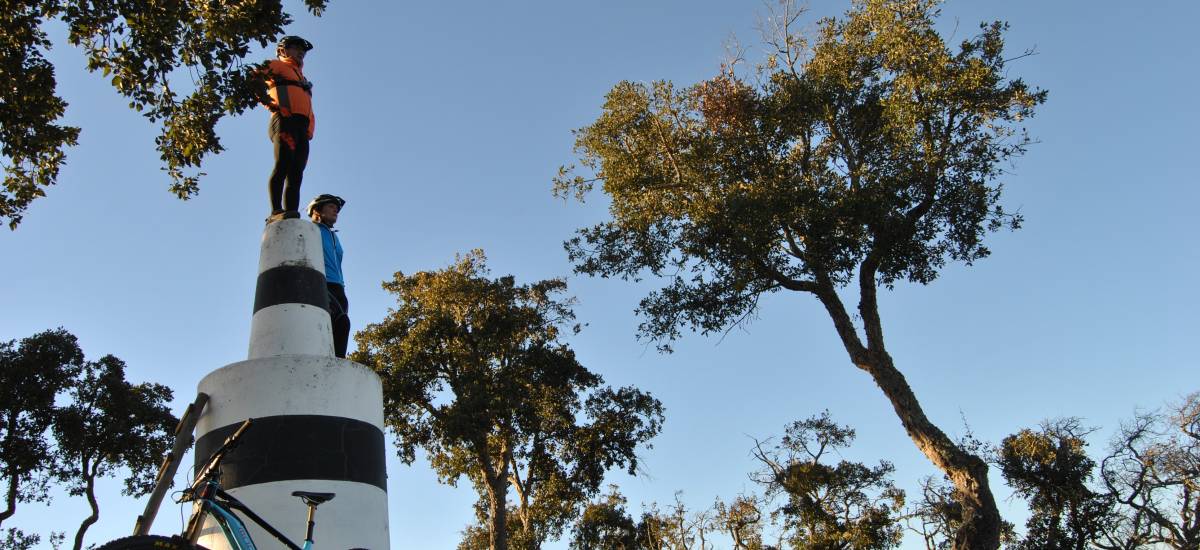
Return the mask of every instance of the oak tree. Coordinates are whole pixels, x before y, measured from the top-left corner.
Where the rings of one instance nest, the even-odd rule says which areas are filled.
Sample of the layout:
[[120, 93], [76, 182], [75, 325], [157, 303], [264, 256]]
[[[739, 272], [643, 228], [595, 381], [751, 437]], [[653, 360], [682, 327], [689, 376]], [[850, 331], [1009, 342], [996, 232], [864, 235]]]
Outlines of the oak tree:
[[820, 415], [792, 423], [776, 445], [765, 449], [762, 443], [756, 444], [753, 455], [765, 468], [754, 478], [766, 487], [767, 498], [782, 497], [784, 502], [777, 512], [788, 535], [787, 540], [793, 547], [820, 550], [881, 550], [897, 546], [902, 536], [899, 513], [904, 504], [904, 493], [889, 479], [895, 468], [885, 460], [875, 466], [844, 460], [828, 465], [828, 456], [849, 447], [856, 435], [852, 428], [836, 424], [827, 411]]
[[133, 384], [126, 380], [124, 362], [108, 354], [99, 360], [86, 362], [81, 374], [69, 389], [70, 403], [60, 410], [54, 426], [56, 453], [63, 468], [59, 475], [71, 496], [85, 496], [91, 512], [81, 523], [75, 535], [73, 549], [81, 550], [86, 530], [100, 518], [100, 510], [95, 490], [97, 478], [124, 474], [123, 495], [140, 496], [150, 493], [162, 457], [170, 448], [178, 419], [171, 414], [168, 405], [172, 398], [172, 391], [165, 386], [153, 383]]
[[764, 519], [758, 499], [747, 495], [740, 495], [728, 503], [718, 500], [714, 505], [715, 520], [717, 524], [731, 539], [733, 550], [764, 550], [762, 533], [763, 529]]
[[627, 500], [620, 493], [616, 486], [610, 486], [609, 491], [596, 500], [588, 503], [584, 508], [575, 524], [570, 548], [574, 550], [638, 550], [636, 525], [626, 509]]
[[[356, 336], [360, 347], [354, 358], [378, 371], [384, 383], [385, 421], [398, 437], [398, 456], [411, 464], [417, 448], [423, 448], [441, 480], [452, 485], [465, 475], [480, 494], [479, 516], [489, 535], [488, 544], [494, 550], [509, 548], [509, 525], [518, 526], [522, 547], [537, 547], [542, 541], [558, 536], [602, 485], [605, 473], [616, 466], [634, 473], [638, 464], [637, 451], [661, 430], [662, 405], [650, 395], [632, 387], [614, 388], [604, 385], [602, 377], [579, 364], [572, 349], [562, 341], [564, 334], [578, 330], [569, 299], [560, 298], [567, 285], [556, 278], [519, 286], [511, 275], [491, 279], [482, 251], [473, 251], [443, 270], [398, 274], [382, 286], [397, 297], [397, 305], [383, 321], [368, 326]], [[509, 488], [516, 497], [509, 503]]]
[[1097, 463], [1087, 455], [1085, 437], [1089, 432], [1076, 417], [1043, 422], [1037, 430], [1024, 429], [1003, 439], [999, 451], [999, 464], [1003, 477], [1011, 488], [1028, 502], [1031, 514], [1026, 523], [1026, 534], [1014, 547], [1019, 549], [1040, 550], [1083, 550], [1091, 547], [1092, 541], [1103, 531], [1111, 516], [1112, 504], [1110, 496], [1089, 487]]
[[[262, 47], [274, 41], [291, 21], [279, 0], [223, 0], [207, 2], [162, 2], [150, 0], [95, 2], [76, 0], [39, 0], [30, 2], [9, 2], [0, 7], [0, 80], [8, 84], [0, 88], [0, 155], [4, 160], [4, 182], [0, 192], [0, 219], [15, 230], [29, 204], [56, 182], [68, 148], [76, 144], [81, 129], [61, 123], [68, 104], [57, 92], [56, 68], [45, 55], [54, 45], [44, 28], [56, 20], [66, 26], [68, 43], [84, 50], [88, 71], [101, 73], [134, 109], [161, 129], [155, 144], [171, 182], [170, 191], [184, 200], [197, 194], [201, 172], [196, 172], [205, 156], [224, 150], [214, 128], [222, 116], [242, 113], [258, 104], [266, 92], [256, 64], [244, 62], [252, 43]], [[320, 15], [328, 0], [303, 0], [312, 14]]]
[[[582, 230], [565, 245], [578, 273], [635, 280], [650, 274], [666, 283], [641, 300], [639, 334], [667, 350], [685, 327], [706, 334], [724, 331], [754, 316], [763, 296], [789, 290], [815, 297], [827, 313], [853, 365], [869, 374], [888, 400], [915, 446], [952, 480], [964, 508], [955, 548], [992, 550], [999, 545], [1001, 521], [988, 481], [985, 461], [960, 447], [930, 420], [887, 348], [877, 291], [906, 281], [928, 285], [950, 261], [970, 264], [990, 255], [983, 238], [1002, 227], [1017, 228], [1021, 219], [1000, 205], [1002, 168], [1023, 152], [1031, 140], [1020, 125], [1047, 96], [1011, 75], [1004, 47], [1005, 23], [987, 23], [956, 45], [948, 44], [935, 28], [939, 13], [937, 0], [855, 0], [844, 17], [822, 19], [812, 40], [793, 31], [799, 15], [790, 1], [772, 20], [771, 57], [748, 77], [729, 64], [712, 79], [682, 88], [667, 81], [617, 83], [607, 95], [599, 119], [575, 132], [580, 167], [563, 167], [555, 182], [556, 195], [583, 198], [599, 183], [610, 201], [610, 220]], [[850, 308], [842, 297], [857, 297], [857, 308]]]
[[[56, 400], [73, 382], [84, 365], [84, 356], [75, 337], [62, 328], [42, 332], [23, 339], [0, 343], [0, 476], [4, 485], [4, 505], [0, 513], [0, 525], [15, 514], [19, 503], [48, 499], [47, 484], [56, 465], [49, 435], [58, 411]], [[11, 530], [7, 539], [19, 542], [28, 538]]]

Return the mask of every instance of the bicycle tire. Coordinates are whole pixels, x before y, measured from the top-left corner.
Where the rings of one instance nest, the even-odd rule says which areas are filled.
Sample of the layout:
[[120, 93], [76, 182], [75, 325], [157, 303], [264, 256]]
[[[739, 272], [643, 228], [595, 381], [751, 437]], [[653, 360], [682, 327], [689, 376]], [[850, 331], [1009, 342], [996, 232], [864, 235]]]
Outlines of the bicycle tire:
[[201, 546], [190, 544], [185, 540], [177, 536], [171, 537], [156, 535], [136, 535], [113, 540], [101, 546], [95, 550], [208, 550]]

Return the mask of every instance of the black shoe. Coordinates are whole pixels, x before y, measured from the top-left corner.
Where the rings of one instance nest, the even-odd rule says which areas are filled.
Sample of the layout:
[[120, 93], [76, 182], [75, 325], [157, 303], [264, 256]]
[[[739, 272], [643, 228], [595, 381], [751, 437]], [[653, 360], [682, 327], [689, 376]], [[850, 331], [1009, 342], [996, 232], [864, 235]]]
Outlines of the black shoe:
[[301, 217], [299, 212], [294, 210], [284, 212], [283, 219], [297, 219]]

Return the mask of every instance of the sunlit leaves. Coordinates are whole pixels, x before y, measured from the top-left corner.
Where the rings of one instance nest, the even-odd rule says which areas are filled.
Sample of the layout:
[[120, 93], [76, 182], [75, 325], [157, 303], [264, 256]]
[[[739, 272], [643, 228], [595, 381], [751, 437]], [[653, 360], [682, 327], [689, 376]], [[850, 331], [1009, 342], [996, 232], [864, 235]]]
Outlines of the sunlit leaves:
[[883, 460], [875, 467], [845, 460], [832, 464], [827, 461], [827, 456], [849, 447], [855, 437], [854, 429], [834, 423], [827, 413], [792, 423], [777, 445], [767, 449], [759, 444], [753, 454], [765, 468], [754, 478], [766, 487], [768, 497], [779, 496], [785, 500], [776, 513], [781, 519], [789, 541], [796, 548], [862, 550], [891, 548], [898, 545], [902, 535], [898, 515], [904, 504], [904, 492], [896, 487], [890, 479], [895, 467]]
[[482, 251], [473, 251], [443, 270], [397, 275], [382, 286], [397, 297], [397, 305], [382, 322], [371, 324], [356, 336], [361, 346], [354, 359], [373, 367], [383, 378], [386, 422], [398, 436], [398, 456], [407, 463], [415, 459], [417, 448], [424, 449], [441, 481], [452, 484], [466, 476], [481, 496], [477, 509], [480, 524], [465, 531], [462, 548], [476, 548], [491, 535], [507, 541], [506, 530], [512, 531], [512, 547], [532, 547], [561, 533], [586, 500], [598, 491], [608, 469], [637, 470], [637, 451], [659, 432], [663, 417], [661, 403], [633, 387], [615, 388], [604, 386], [602, 378], [580, 364], [562, 338], [578, 330], [563, 280], [553, 279], [518, 285], [512, 276], [490, 277]]
[[1046, 95], [1008, 76], [1003, 54], [1003, 23], [984, 24], [978, 34], [952, 49], [934, 29], [938, 3], [931, 0], [858, 0], [844, 17], [821, 20], [811, 40], [783, 27], [776, 53], [798, 63], [766, 63], [752, 79], [727, 69], [711, 79], [682, 89], [671, 82], [617, 83], [607, 95], [601, 117], [575, 133], [581, 170], [564, 166], [554, 184], [559, 196], [586, 195], [597, 181], [611, 200], [612, 221], [582, 231], [565, 245], [578, 272], [635, 279], [645, 272], [668, 276], [669, 285], [643, 301], [641, 335], [662, 343], [678, 336], [680, 325], [706, 332], [719, 331], [752, 315], [759, 295], [781, 289], [812, 290], [816, 284], [845, 285], [861, 269], [883, 286], [902, 280], [930, 283], [948, 261], [972, 262], [990, 254], [982, 239], [989, 232], [1021, 222], [1000, 205], [1002, 164], [1022, 152], [1030, 140], [1016, 123], [1030, 116]]

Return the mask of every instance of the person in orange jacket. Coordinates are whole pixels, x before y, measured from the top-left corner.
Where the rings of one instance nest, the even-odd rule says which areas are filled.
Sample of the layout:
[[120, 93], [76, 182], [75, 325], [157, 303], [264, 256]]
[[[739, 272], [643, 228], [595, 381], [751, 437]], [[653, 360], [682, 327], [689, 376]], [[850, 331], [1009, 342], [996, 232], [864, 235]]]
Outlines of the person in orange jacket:
[[309, 142], [313, 137], [315, 121], [312, 105], [312, 84], [304, 76], [302, 70], [305, 56], [313, 47], [311, 43], [299, 36], [285, 36], [277, 45], [277, 59], [266, 61], [264, 70], [270, 101], [266, 106], [271, 112], [268, 134], [273, 144], [275, 160], [268, 187], [271, 211], [268, 223], [281, 219], [299, 218], [300, 188], [309, 153]]

